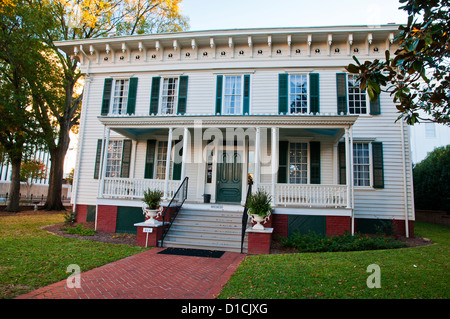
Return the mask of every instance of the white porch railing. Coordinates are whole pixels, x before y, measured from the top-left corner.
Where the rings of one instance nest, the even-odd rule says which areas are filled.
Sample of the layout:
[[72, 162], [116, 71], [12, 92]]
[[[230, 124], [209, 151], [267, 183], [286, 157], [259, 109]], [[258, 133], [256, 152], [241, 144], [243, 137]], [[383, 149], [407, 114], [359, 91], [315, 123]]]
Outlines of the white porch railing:
[[[296, 184], [276, 184], [274, 201], [275, 205], [282, 206], [286, 206], [290, 205], [294, 206], [313, 207], [347, 207], [347, 186], [345, 185]], [[262, 183], [257, 187], [272, 195], [272, 184], [268, 183]]]
[[[136, 198], [139, 199], [143, 198], [144, 191], [147, 191], [148, 189], [157, 190], [164, 192], [165, 180], [159, 179], [145, 179], [123, 178], [105, 178], [104, 180], [103, 197], [110, 198], [119, 198], [132, 199]], [[178, 180], [169, 180], [168, 187], [168, 197], [172, 198], [174, 194], [182, 182]]]

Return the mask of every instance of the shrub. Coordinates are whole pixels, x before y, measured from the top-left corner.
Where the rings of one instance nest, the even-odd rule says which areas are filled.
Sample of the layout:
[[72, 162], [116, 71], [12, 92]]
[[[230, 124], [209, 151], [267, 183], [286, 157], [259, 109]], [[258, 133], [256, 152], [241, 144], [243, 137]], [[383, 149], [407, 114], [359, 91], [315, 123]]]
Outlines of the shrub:
[[162, 192], [158, 190], [151, 190], [149, 189], [148, 191], [144, 191], [144, 197], [142, 201], [150, 208], [148, 209], [155, 209], [158, 207], [161, 200], [162, 195], [163, 197], [163, 192]]
[[69, 224], [71, 225], [76, 222], [77, 212], [70, 211], [68, 211], [64, 213], [64, 216], [65, 224]]
[[250, 195], [247, 200], [246, 206], [249, 210], [249, 214], [256, 214], [263, 217], [268, 215], [271, 211], [271, 196], [266, 193], [265, 191], [259, 190], [254, 194], [250, 194]]
[[281, 243], [288, 248], [294, 248], [302, 252], [325, 252], [348, 251], [367, 250], [386, 249], [399, 248], [407, 246], [404, 242], [390, 237], [376, 236], [368, 236], [370, 235], [356, 233], [352, 236], [350, 232], [347, 232], [343, 235], [338, 235], [326, 237], [310, 231], [308, 234], [302, 234], [298, 231], [287, 238], [280, 238]]
[[87, 228], [84, 228], [83, 225], [80, 224], [74, 227], [68, 227], [62, 228], [60, 229], [64, 231], [68, 234], [77, 234], [81, 236], [93, 236], [96, 232], [95, 230]]

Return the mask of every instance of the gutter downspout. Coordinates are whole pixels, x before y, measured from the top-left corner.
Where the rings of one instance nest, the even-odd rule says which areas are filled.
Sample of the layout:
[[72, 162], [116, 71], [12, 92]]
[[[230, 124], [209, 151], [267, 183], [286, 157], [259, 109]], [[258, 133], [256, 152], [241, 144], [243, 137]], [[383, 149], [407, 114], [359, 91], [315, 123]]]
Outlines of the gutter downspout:
[[402, 119], [400, 123], [401, 133], [402, 155], [403, 165], [403, 170], [402, 168], [403, 174], [404, 193], [405, 213], [405, 237], [409, 239], [409, 226], [408, 205], [407, 184], [407, 174], [405, 147], [404, 126], [403, 120]]
[[85, 131], [86, 119], [86, 106], [88, 99], [90, 88], [91, 79], [89, 74], [90, 64], [90, 60], [80, 44], [80, 49], [84, 56], [88, 59], [88, 63], [86, 72], [85, 83], [87, 84], [85, 88], [82, 104], [82, 108], [81, 115], [82, 122], [80, 124], [80, 135], [78, 139], [78, 147], [76, 167], [74, 171], [75, 181], [75, 185], [73, 197], [73, 211], [76, 212], [78, 190], [79, 180], [79, 174], [78, 172], [80, 168], [81, 158], [82, 151]]

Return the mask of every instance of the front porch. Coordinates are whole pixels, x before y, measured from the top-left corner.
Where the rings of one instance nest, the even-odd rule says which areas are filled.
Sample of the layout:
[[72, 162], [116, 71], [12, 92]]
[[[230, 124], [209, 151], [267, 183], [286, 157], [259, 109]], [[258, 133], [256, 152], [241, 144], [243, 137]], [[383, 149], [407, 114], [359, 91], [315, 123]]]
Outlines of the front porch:
[[[275, 194], [272, 194], [273, 185], [269, 183], [261, 183], [258, 188], [265, 191], [272, 196], [272, 205], [275, 207], [293, 207], [342, 208], [347, 207], [347, 185], [323, 185], [301, 184], [287, 184], [275, 183]], [[103, 193], [99, 195], [104, 199], [115, 199], [140, 200], [144, 197], [143, 192], [149, 189], [155, 189], [165, 192], [165, 180], [155, 179], [115, 178], [108, 177], [104, 179]], [[167, 184], [167, 195], [171, 199], [181, 183], [181, 181], [175, 180], [169, 180]], [[195, 203], [199, 203], [199, 200], [193, 200], [188, 198], [186, 202]]]
[[[108, 152], [102, 151], [102, 169], [99, 181], [98, 200], [131, 200], [139, 203], [146, 189], [157, 189], [163, 192], [165, 201], [170, 200], [184, 178], [188, 175], [190, 182], [186, 203], [203, 203], [205, 193], [209, 195], [211, 203], [231, 203], [244, 205], [249, 178], [253, 180], [253, 190], [262, 189], [271, 195], [273, 208], [310, 208], [353, 209], [353, 185], [347, 182], [352, 180], [352, 167], [352, 154], [349, 150], [352, 142], [352, 126], [357, 117], [353, 116], [288, 116], [280, 122], [281, 116], [242, 118], [227, 117], [212, 121], [210, 117], [204, 118], [192, 118], [184, 116], [166, 118], [159, 124], [160, 118], [137, 118], [113, 117], [100, 117], [101, 122], [105, 125], [104, 144], [110, 146], [111, 132], [119, 133], [123, 137], [131, 140], [128, 177], [107, 175], [109, 157]], [[342, 141], [344, 154], [338, 145]], [[172, 128], [179, 121], [180, 127]], [[145, 155], [144, 150], [143, 144], [147, 146]]]

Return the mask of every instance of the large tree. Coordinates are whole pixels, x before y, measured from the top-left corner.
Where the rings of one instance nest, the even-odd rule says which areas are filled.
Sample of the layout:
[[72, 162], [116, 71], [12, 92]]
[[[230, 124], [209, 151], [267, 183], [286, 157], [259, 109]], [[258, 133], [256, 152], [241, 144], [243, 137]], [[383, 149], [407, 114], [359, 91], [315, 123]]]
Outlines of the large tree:
[[56, 41], [64, 40], [85, 39], [113, 35], [129, 35], [141, 33], [149, 33], [169, 31], [182, 31], [188, 28], [187, 18], [181, 15], [178, 6], [181, 0], [83, 0], [40, 0], [42, 7], [50, 8], [56, 23], [55, 28], [47, 30], [43, 39], [48, 46], [53, 49], [56, 64], [60, 69], [60, 80], [56, 86], [56, 90], [62, 89], [59, 94], [47, 94], [36, 86], [34, 97], [34, 109], [38, 120], [43, 131], [50, 154], [51, 163], [49, 181], [49, 190], [45, 209], [50, 210], [62, 210], [61, 191], [63, 176], [64, 159], [70, 142], [69, 133], [72, 127], [78, 124], [83, 93], [76, 92], [76, 86], [80, 84], [82, 76], [75, 57], [63, 54], [55, 45]]
[[7, 206], [7, 211], [18, 211], [20, 195], [20, 168], [24, 153], [30, 150], [29, 146], [39, 144], [40, 130], [36, 124], [30, 107], [31, 103], [31, 89], [27, 79], [33, 79], [37, 84], [40, 76], [36, 67], [48, 65], [44, 54], [48, 48], [44, 46], [37, 35], [40, 30], [49, 28], [48, 21], [35, 18], [34, 5], [31, 1], [12, 1], [3, 3], [0, 10], [0, 143], [12, 167], [11, 181]]
[[404, 5], [400, 8], [408, 13], [408, 24], [399, 26], [399, 35], [394, 40], [400, 45], [393, 58], [386, 50], [386, 61], [377, 60], [361, 63], [355, 58], [356, 64], [351, 64], [347, 66], [348, 71], [359, 75], [361, 89], [367, 89], [370, 99], [375, 100], [382, 90], [390, 93], [400, 114], [398, 119], [404, 119], [409, 125], [421, 121], [430, 121], [450, 125], [450, 5], [449, 0], [400, 0]]

